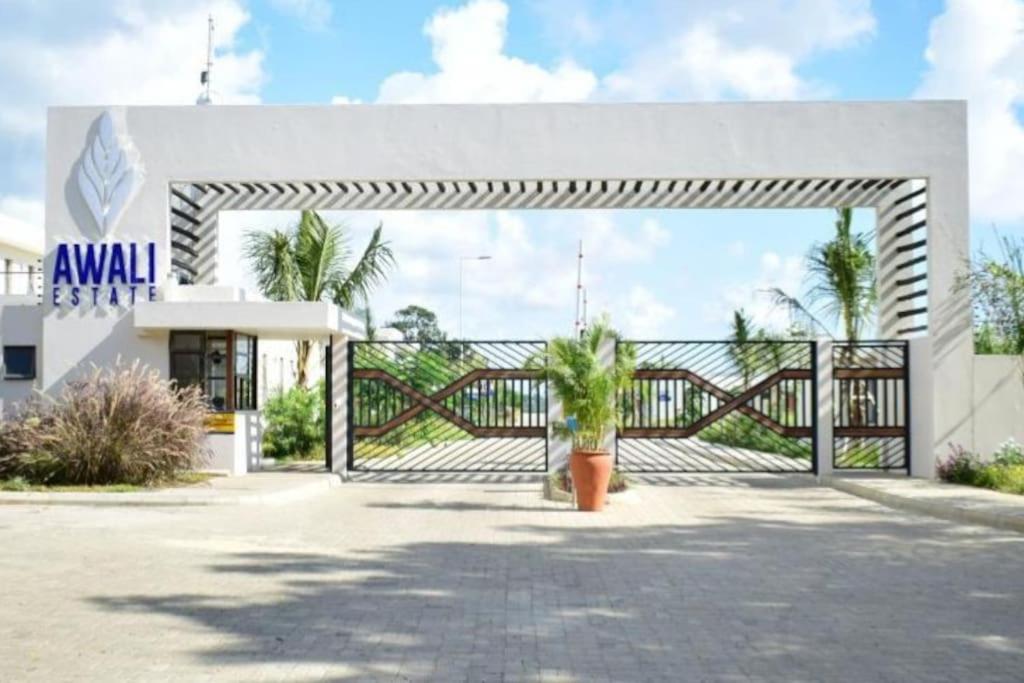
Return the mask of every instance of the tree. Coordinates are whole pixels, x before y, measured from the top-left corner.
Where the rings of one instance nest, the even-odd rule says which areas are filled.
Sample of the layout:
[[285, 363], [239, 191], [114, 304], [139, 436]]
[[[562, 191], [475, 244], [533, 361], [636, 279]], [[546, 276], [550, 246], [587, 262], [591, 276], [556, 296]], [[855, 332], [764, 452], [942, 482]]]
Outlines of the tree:
[[[371, 292], [385, 281], [395, 261], [388, 242], [382, 240], [382, 224], [377, 226], [361, 256], [353, 266], [349, 265], [352, 255], [348, 230], [344, 225], [328, 225], [316, 211], [303, 211], [297, 224], [286, 230], [275, 230], [271, 232], [248, 231], [244, 240], [244, 254], [249, 261], [262, 294], [272, 301], [329, 301], [345, 309], [351, 309], [359, 301], [366, 302]], [[308, 377], [308, 364], [312, 347], [312, 340], [296, 341], [297, 364], [297, 383], [305, 387]]]
[[812, 326], [828, 332], [828, 328], [811, 312], [811, 308], [841, 324], [845, 339], [857, 341], [867, 329], [876, 306], [875, 261], [870, 233], [853, 233], [852, 228], [852, 209], [846, 208], [837, 209], [834, 237], [826, 242], [815, 244], [807, 255], [808, 279], [810, 285], [806, 294], [807, 306], [796, 297], [778, 288], [770, 290], [777, 304], [788, 306], [792, 315]]
[[395, 312], [394, 317], [387, 325], [402, 332], [405, 341], [424, 342], [438, 342], [447, 340], [447, 334], [440, 329], [437, 316], [433, 311], [417, 305], [409, 305]]
[[957, 287], [962, 290], [970, 290], [975, 316], [975, 336], [976, 350], [980, 353], [1024, 354], [1024, 239], [999, 236], [1001, 258], [991, 257], [983, 251], [979, 251], [972, 266], [957, 278]]

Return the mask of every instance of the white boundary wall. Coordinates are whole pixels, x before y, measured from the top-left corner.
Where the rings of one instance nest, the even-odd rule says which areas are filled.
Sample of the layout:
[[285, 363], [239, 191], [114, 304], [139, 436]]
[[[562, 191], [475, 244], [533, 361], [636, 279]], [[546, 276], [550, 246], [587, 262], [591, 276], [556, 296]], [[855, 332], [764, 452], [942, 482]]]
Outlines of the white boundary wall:
[[973, 388], [974, 412], [972, 443], [974, 451], [986, 459], [1004, 442], [1011, 437], [1019, 443], [1024, 445], [1024, 368], [1020, 357], [1013, 356], [979, 355], [974, 358]]

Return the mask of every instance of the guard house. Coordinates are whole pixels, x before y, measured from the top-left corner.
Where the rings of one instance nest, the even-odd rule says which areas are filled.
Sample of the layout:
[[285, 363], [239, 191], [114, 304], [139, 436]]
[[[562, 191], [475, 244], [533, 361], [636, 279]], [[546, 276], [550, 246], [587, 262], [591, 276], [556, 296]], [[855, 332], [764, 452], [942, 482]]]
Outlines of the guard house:
[[[871, 207], [877, 212], [881, 337], [909, 341], [913, 414], [908, 418], [914, 474], [932, 473], [935, 454], [951, 441], [972, 446], [973, 354], [969, 300], [953, 288], [955, 273], [968, 255], [966, 104], [958, 101], [849, 103], [593, 104], [354, 106], [58, 107], [48, 111], [45, 244], [43, 249], [41, 299], [2, 303], [0, 331], [8, 372], [0, 382], [4, 412], [35, 389], [52, 392], [88, 365], [135, 358], [182, 382], [201, 384], [219, 418], [211, 426], [217, 468], [239, 473], [258, 465], [258, 356], [261, 342], [312, 338], [326, 344], [329, 388], [328, 465], [344, 468], [347, 439], [347, 342], [364, 333], [354, 316], [327, 303], [272, 303], [258, 300], [219, 278], [218, 212], [244, 209], [397, 210], [642, 208]], [[30, 355], [33, 372], [19, 373]], [[940, 401], [931, 388], [944, 387]]]

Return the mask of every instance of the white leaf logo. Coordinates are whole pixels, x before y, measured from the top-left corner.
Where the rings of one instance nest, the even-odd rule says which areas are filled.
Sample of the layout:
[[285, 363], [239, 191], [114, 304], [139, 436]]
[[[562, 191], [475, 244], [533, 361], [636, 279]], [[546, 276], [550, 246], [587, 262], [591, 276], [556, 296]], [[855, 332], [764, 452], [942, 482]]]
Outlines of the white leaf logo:
[[91, 213], [101, 238], [112, 232], [124, 210], [143, 182], [145, 173], [133, 144], [127, 135], [120, 135], [116, 132], [113, 118], [109, 112], [105, 112], [100, 118], [93, 138], [84, 151], [78, 167], [77, 182], [80, 193]]

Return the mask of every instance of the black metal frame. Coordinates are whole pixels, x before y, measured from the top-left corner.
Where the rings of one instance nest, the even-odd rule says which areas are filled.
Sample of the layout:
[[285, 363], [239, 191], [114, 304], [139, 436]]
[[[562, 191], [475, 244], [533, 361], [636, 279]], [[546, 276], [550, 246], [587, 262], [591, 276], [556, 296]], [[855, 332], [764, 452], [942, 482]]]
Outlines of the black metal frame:
[[325, 389], [324, 404], [325, 425], [324, 429], [325, 449], [325, 467], [328, 472], [333, 471], [333, 359], [334, 337], [332, 334], [328, 339], [325, 357]]
[[[523, 367], [525, 361], [515, 364], [522, 367], [493, 367], [478, 368], [454, 378], [446, 377], [441, 388], [427, 394], [415, 389], [402, 379], [378, 368], [360, 367], [359, 350], [365, 348], [436, 346], [440, 348], [458, 348], [463, 355], [468, 348], [503, 346], [534, 347], [529, 355], [546, 353], [546, 342], [533, 340], [447, 340], [443, 341], [349, 341], [347, 375], [347, 467], [350, 471], [448, 473], [544, 473], [549, 465], [548, 388], [535, 377], [536, 372]], [[469, 431], [474, 441], [498, 438], [542, 442], [543, 447], [541, 463], [539, 444], [535, 456], [537, 464], [531, 467], [490, 467], [482, 465], [465, 467], [427, 466], [392, 467], [365, 467], [368, 458], [359, 458], [360, 441], [378, 437], [402, 427], [417, 415], [424, 414], [444, 420], [456, 420], [461, 431]], [[464, 410], [464, 391], [481, 383], [494, 382], [529, 382], [531, 397], [535, 387], [538, 400], [537, 424], [505, 426], [485, 424], [491, 416], [491, 407], [481, 406], [479, 388], [473, 400], [476, 404], [475, 415], [471, 404], [469, 415], [453, 412], [444, 402], [459, 395], [460, 410]], [[385, 423], [361, 424], [361, 414], [356, 403], [357, 381], [371, 381], [393, 392], [399, 411], [392, 404], [391, 409], [398, 412]], [[381, 434], [369, 435], [370, 430]]]
[[[833, 435], [833, 470], [906, 470], [907, 474], [911, 474], [910, 437], [911, 412], [910, 345], [908, 340], [863, 340], [854, 342], [838, 341], [833, 344], [832, 356], [833, 368], [833, 392], [832, 413]], [[842, 403], [842, 396], [851, 394], [854, 382], [875, 382], [863, 385], [864, 390], [874, 398], [874, 415], [859, 417], [866, 424], [850, 425], [854, 420]], [[851, 442], [877, 443], [879, 463], [871, 463], [869, 459], [845, 457], [846, 449], [841, 449], [840, 444], [847, 445]], [[873, 349], [889, 352], [898, 351], [898, 360], [890, 353], [877, 353], [869, 365], [859, 362], [856, 351], [869, 352]], [[882, 391], [878, 390], [878, 382], [901, 383], [887, 391], [888, 384], [882, 384]], [[850, 349], [850, 360], [841, 361], [842, 349]], [[884, 404], [881, 411], [877, 408], [879, 395]], [[897, 441], [903, 444], [897, 451], [894, 445]]]
[[[616, 464], [629, 471], [648, 473], [721, 473], [725, 472], [776, 473], [817, 473], [819, 469], [819, 450], [817, 436], [817, 343], [813, 340], [752, 340], [744, 343], [745, 347], [762, 348], [773, 345], [787, 349], [805, 348], [807, 355], [797, 351], [799, 367], [782, 367], [739, 392], [727, 391], [692, 368], [678, 367], [655, 369], [637, 368], [638, 379], [657, 382], [661, 374], [666, 374], [665, 381], [683, 382], [682, 401], [686, 401], [687, 391], [697, 391], [701, 401], [701, 415], [691, 424], [675, 424], [667, 428], [633, 427], [626, 425], [626, 403], [620, 397], [624, 426], [616, 431]], [[806, 439], [810, 447], [809, 461], [806, 468], [764, 466], [767, 456], [756, 466], [695, 467], [686, 462], [690, 457], [705, 462], [715, 458], [693, 452], [667, 467], [650, 467], [632, 468], [622, 449], [623, 442], [642, 443], [646, 439], [667, 441], [677, 445], [684, 444], [697, 433], [736, 413], [742, 413], [777, 433], [779, 439]], [[771, 406], [764, 414], [763, 396], [783, 382], [797, 383], [810, 399], [802, 401], [797, 425], [784, 424], [789, 418], [783, 420], [773, 419]], [[724, 351], [736, 346], [735, 342], [724, 340], [619, 340], [616, 352], [623, 343], [636, 346], [721, 347]], [[718, 407], [705, 414], [702, 405], [706, 396], [719, 403]], [[784, 409], [777, 394], [774, 416], [778, 418]], [[780, 457], [798, 458], [794, 454], [779, 452]], [[723, 410], [723, 406], [734, 402], [734, 407]], [[680, 421], [678, 413], [671, 417], [676, 422]], [[682, 454], [686, 449], [676, 447], [676, 452]], [[760, 410], [750, 404], [761, 402]], [[750, 395], [747, 400], [740, 399], [745, 393]], [[658, 408], [658, 421], [664, 417]], [[679, 404], [677, 396], [672, 405]]]

